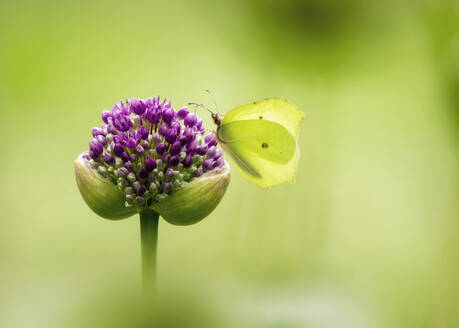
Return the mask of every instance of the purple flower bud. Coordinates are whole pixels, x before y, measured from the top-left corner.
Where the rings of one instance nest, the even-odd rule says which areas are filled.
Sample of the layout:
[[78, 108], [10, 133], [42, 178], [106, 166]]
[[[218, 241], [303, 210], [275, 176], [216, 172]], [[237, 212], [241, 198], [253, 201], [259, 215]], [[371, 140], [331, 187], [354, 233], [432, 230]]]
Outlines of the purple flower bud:
[[182, 126], [181, 125], [178, 121], [173, 121], [170, 125], [171, 129], [175, 129], [176, 130], [178, 135], [180, 134]]
[[134, 167], [132, 163], [133, 162], [127, 161], [124, 165], [124, 166], [128, 171], [132, 172], [134, 171]]
[[195, 137], [195, 132], [191, 129], [189, 128], [185, 128], [183, 135], [187, 138], [187, 143], [191, 142]]
[[161, 140], [161, 136], [157, 133], [154, 132], [152, 135], [152, 140], [151, 140], [154, 144], [158, 144]]
[[146, 127], [142, 125], [137, 132], [137, 139], [141, 139], [146, 140], [148, 138], [149, 132], [147, 128]]
[[178, 141], [180, 142], [181, 146], [184, 146], [187, 142], [187, 137], [184, 135], [180, 135], [177, 140]]
[[129, 130], [132, 126], [132, 123], [129, 117], [123, 113], [117, 113], [119, 114], [115, 115], [114, 124], [116, 128], [120, 131], [124, 132]]
[[216, 138], [214, 138], [208, 143], [209, 147], [215, 146], [217, 145], [217, 141]]
[[209, 170], [211, 169], [213, 164], [213, 160], [211, 159], [207, 159], [209, 160], [205, 160], [202, 165], [202, 166], [205, 170]]
[[165, 178], [169, 180], [173, 178], [175, 174], [174, 170], [170, 168], [167, 168], [165, 172]]
[[165, 136], [168, 132], [169, 130], [166, 124], [162, 124], [159, 129], [158, 132], [161, 136]]
[[147, 140], [144, 140], [141, 145], [143, 145], [141, 146], [145, 149], [143, 150], [147, 150], [150, 149], [150, 145]]
[[85, 154], [82, 154], [82, 158], [87, 161], [91, 160], [90, 159], [90, 157], [87, 153], [83, 153]]
[[187, 113], [189, 114], [185, 117], [184, 122], [187, 127], [193, 127], [197, 122], [197, 117], [195, 113]]
[[103, 150], [103, 145], [98, 141], [94, 139], [90, 141], [89, 146], [90, 150], [96, 158], [102, 154]]
[[149, 107], [148, 107], [144, 115], [145, 119], [149, 121], [151, 123], [155, 123], [156, 121], [154, 120], [155, 116], [155, 110]]
[[106, 145], [106, 139], [104, 135], [97, 135], [96, 139], [103, 145]]
[[140, 178], [142, 179], [146, 179], [148, 177], [148, 173], [146, 169], [142, 167], [141, 169], [140, 167], [139, 174], [138, 172]]
[[136, 148], [136, 152], [139, 157], [143, 157], [145, 152], [142, 146], [140, 145], [139, 144]]
[[136, 98], [132, 98], [130, 102], [130, 106], [132, 111], [136, 114], [138, 115], [142, 115], [144, 113], [146, 109], [146, 105], [143, 100], [140, 100]]
[[156, 167], [156, 163], [154, 159], [153, 159], [148, 155], [146, 160], [145, 162], [145, 166], [146, 170], [150, 172], [154, 170]]
[[192, 160], [193, 156], [192, 154], [188, 154], [182, 162], [183, 166], [186, 168], [191, 166], [192, 164]]
[[130, 173], [129, 172], [125, 167], [122, 167], [117, 170], [117, 174], [121, 177], [128, 177], [126, 176]]
[[199, 132], [202, 128], [203, 126], [203, 121], [200, 119], [197, 121], [196, 128]]
[[124, 148], [118, 143], [115, 143], [115, 145], [113, 149], [114, 154], [119, 157], [120, 157], [123, 152], [124, 152]]
[[162, 156], [161, 158], [165, 164], [166, 163], [167, 163], [169, 159], [171, 156], [169, 152], [165, 152]]
[[174, 118], [175, 112], [172, 108], [169, 108], [162, 113], [162, 118], [165, 123], [170, 124]]
[[111, 155], [106, 152], [104, 152], [104, 160], [108, 165], [112, 165], [115, 161], [113, 157]]
[[92, 134], [95, 139], [98, 135], [100, 135], [104, 136], [104, 131], [102, 129], [95, 127], [92, 130]]
[[217, 149], [216, 153], [214, 157], [214, 160], [216, 160], [223, 156], [221, 149]]
[[193, 141], [189, 143], [186, 147], [187, 152], [189, 153], [193, 153], [195, 152], [197, 148], [197, 144], [196, 141], [193, 140]]
[[120, 158], [121, 156], [121, 158], [125, 163], [131, 160], [131, 158], [129, 154], [125, 151], [121, 154]]
[[172, 167], [176, 166], [178, 165], [180, 161], [178, 156], [176, 155], [172, 156], [169, 160], [168, 165]]
[[193, 174], [194, 177], [198, 177], [202, 175], [203, 174], [203, 170], [201, 167], [197, 169]]
[[213, 165], [213, 167], [214, 169], [222, 167], [224, 165], [224, 161], [223, 158], [219, 158]]
[[178, 135], [177, 131], [175, 129], [171, 128], [165, 136], [165, 140], [169, 143], [172, 144], [176, 139]]
[[108, 133], [110, 133], [114, 135], [115, 135], [119, 132], [118, 131], [114, 125], [112, 124], [108, 124], [107, 129]]
[[172, 189], [173, 186], [171, 182], [165, 182], [167, 183], [163, 183], [162, 188], [163, 192], [165, 193], [169, 193]]
[[146, 189], [144, 185], [139, 185], [137, 189], [137, 193], [139, 196], [143, 196], [146, 191]]
[[159, 143], [156, 147], [156, 151], [159, 155], [163, 155], [167, 147], [164, 143]]
[[214, 137], [214, 134], [212, 133], [210, 133], [206, 135], [204, 139], [205, 143], [209, 143]]
[[215, 146], [213, 146], [209, 148], [206, 154], [206, 157], [210, 159], [213, 158], [216, 154], [216, 152], [217, 150]]
[[127, 179], [131, 182], [133, 183], [136, 182], [136, 177], [134, 173], [132, 172], [131, 172], [127, 175]]
[[170, 154], [172, 155], [176, 155], [179, 154], [180, 151], [182, 147], [182, 143], [181, 145], [180, 141], [175, 141], [172, 145], [170, 150]]
[[118, 135], [114, 135], [113, 138], [113, 142], [121, 144], [122, 142], [122, 138]]
[[132, 149], [137, 147], [136, 146], [138, 145], [138, 140], [135, 138], [131, 137], [124, 140], [124, 142], [125, 146]]
[[189, 112], [187, 107], [184, 107], [180, 109], [177, 113], [178, 118], [182, 119], [182, 120], [186, 117]]
[[96, 160], [97, 160], [98, 156], [96, 156], [90, 149], [88, 153], [88, 154], [91, 159]]
[[113, 117], [112, 116], [112, 113], [110, 111], [106, 110], [105, 110], [103, 111], [102, 112], [102, 119], [107, 125], [109, 122], [109, 118]]
[[206, 153], [208, 149], [208, 145], [206, 144], [205, 144], [201, 145], [201, 146], [197, 148], [197, 152], [199, 155], [203, 155], [206, 154]]

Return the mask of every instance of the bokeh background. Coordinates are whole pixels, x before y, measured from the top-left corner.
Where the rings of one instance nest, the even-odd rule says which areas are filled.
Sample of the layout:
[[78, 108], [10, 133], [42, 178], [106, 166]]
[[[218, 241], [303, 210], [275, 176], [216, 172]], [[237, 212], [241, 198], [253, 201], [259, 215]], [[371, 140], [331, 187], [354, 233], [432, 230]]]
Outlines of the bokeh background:
[[[456, 0], [382, 1], [341, 0], [127, 1], [44, 1], [0, 0], [0, 210], [0, 327], [256, 327], [459, 327], [459, 178], [459, 4]], [[288, 97], [307, 114], [300, 133], [301, 156], [296, 183], [265, 191], [247, 183], [233, 170], [231, 184], [222, 202], [207, 219], [188, 228], [159, 223], [159, 302], [147, 308], [139, 307], [140, 263], [139, 224], [137, 216], [116, 223], [96, 217], [83, 202], [74, 180], [73, 160], [87, 148], [92, 126], [100, 124], [100, 111], [123, 98], [163, 95], [179, 108], [191, 100], [213, 105], [206, 89], [213, 91], [221, 114], [239, 105], [270, 96]], [[211, 127], [208, 113], [200, 113]]]

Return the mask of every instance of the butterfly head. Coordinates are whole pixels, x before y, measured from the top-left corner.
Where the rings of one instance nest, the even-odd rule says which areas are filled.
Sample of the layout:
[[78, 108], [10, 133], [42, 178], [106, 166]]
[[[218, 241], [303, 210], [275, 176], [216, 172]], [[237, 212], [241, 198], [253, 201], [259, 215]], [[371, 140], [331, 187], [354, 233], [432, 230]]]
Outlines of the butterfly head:
[[218, 127], [220, 127], [222, 119], [222, 116], [217, 113], [212, 113], [212, 115], [211, 116], [214, 122], [217, 126]]
[[188, 105], [193, 105], [204, 109], [211, 113], [211, 115], [213, 122], [218, 126], [216, 127], [220, 127], [221, 123], [223, 117], [219, 114], [215, 112], [214, 112], [208, 108], [203, 104], [196, 103], [192, 102], [189, 102]]

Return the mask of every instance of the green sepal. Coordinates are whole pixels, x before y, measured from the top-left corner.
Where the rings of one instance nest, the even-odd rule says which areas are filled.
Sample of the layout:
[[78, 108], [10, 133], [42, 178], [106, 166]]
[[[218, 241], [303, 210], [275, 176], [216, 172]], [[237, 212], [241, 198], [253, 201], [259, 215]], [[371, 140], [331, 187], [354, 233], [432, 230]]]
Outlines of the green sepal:
[[168, 222], [175, 225], [190, 225], [199, 222], [212, 212], [221, 200], [228, 186], [230, 179], [230, 169], [227, 163], [223, 167], [206, 173], [186, 184], [181, 188], [173, 192], [165, 199], [151, 206], [151, 208], [158, 213]]
[[82, 196], [88, 206], [98, 215], [104, 218], [112, 220], [118, 220], [126, 218], [136, 213], [136, 208], [127, 208], [125, 205], [126, 198], [124, 192], [119, 190], [117, 186], [109, 180], [101, 175], [95, 170], [90, 167], [88, 162], [81, 157], [81, 154], [74, 163], [76, 181]]

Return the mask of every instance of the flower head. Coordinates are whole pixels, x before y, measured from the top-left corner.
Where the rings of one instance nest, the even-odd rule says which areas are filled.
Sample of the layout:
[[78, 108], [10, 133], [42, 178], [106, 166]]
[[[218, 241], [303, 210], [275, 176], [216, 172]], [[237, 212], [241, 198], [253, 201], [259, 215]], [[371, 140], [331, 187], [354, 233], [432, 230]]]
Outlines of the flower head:
[[86, 162], [87, 166], [117, 187], [120, 192], [124, 194], [124, 207], [129, 208], [136, 208], [140, 211], [144, 208], [153, 207], [167, 199], [170, 195], [190, 182], [206, 173], [220, 169], [226, 165], [221, 152], [216, 150], [216, 139], [212, 134], [204, 135], [205, 129], [200, 119], [185, 107], [177, 111], [172, 106], [171, 102], [161, 101], [160, 96], [144, 100], [133, 98], [115, 104], [111, 111], [105, 110], [101, 113], [104, 124], [93, 129], [88, 152], [82, 154], [79, 159]]

